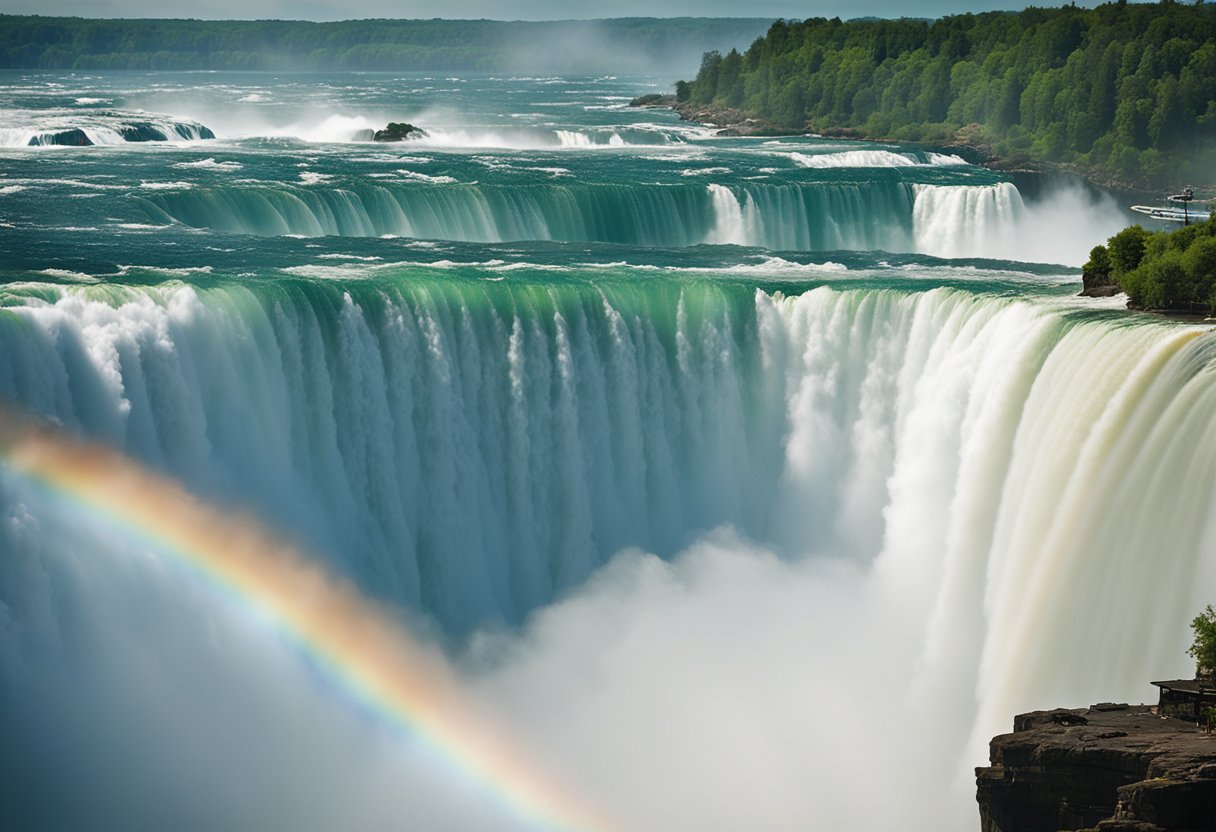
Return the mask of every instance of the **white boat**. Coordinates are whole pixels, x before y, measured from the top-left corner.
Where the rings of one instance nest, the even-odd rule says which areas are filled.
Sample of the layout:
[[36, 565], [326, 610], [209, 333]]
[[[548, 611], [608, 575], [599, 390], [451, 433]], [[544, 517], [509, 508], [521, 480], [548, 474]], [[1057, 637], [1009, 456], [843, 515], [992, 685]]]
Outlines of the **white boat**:
[[[1165, 198], [1170, 202], [1179, 203], [1182, 207], [1131, 206], [1131, 210], [1164, 221], [1188, 223], [1193, 220], [1198, 221], [1206, 220], [1206, 211], [1202, 208], [1197, 209], [1189, 207], [1194, 200], [1194, 193], [1192, 188], [1186, 188], [1179, 193]], [[1201, 200], [1200, 205], [1206, 207], [1206, 203]]]
[[1200, 210], [1169, 207], [1159, 207], [1137, 205], [1132, 206], [1130, 210], [1147, 215], [1155, 219], [1173, 222], [1181, 222], [1200, 221], [1206, 218], [1205, 214]]

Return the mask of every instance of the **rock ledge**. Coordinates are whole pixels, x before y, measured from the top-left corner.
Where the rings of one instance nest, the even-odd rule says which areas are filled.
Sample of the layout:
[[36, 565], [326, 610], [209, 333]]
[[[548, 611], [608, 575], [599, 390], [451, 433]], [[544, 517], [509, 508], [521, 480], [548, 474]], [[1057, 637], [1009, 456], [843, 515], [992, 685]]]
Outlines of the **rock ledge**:
[[1054, 832], [1072, 830], [1107, 832], [1212, 832], [1216, 827], [1216, 735], [1202, 733], [1194, 724], [1172, 717], [1159, 717], [1150, 706], [1100, 704], [1087, 709], [1040, 711], [1016, 716], [1013, 733], [994, 737], [990, 746], [991, 766], [975, 769], [982, 832]]

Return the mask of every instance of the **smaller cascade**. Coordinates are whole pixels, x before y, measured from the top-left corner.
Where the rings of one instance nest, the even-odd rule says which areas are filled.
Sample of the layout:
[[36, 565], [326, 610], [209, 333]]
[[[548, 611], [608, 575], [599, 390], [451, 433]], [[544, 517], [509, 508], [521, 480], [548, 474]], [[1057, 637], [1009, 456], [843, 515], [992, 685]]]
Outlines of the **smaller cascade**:
[[1020, 193], [1012, 183], [1001, 182], [992, 185], [970, 186], [914, 185], [913, 230], [916, 251], [946, 258], [1011, 256], [1016, 253], [1018, 225], [1026, 210]]
[[709, 184], [708, 189], [711, 196], [715, 222], [706, 239], [706, 243], [719, 244], [748, 245], [747, 226], [744, 207], [731, 189], [718, 184]]
[[125, 143], [194, 141], [216, 139], [215, 133], [210, 128], [198, 122], [144, 113], [137, 114], [117, 112], [85, 113], [66, 111], [39, 114], [38, 118], [23, 123], [20, 117], [0, 132], [0, 145], [16, 147], [117, 145]]
[[593, 143], [590, 136], [585, 133], [576, 131], [560, 130], [556, 130], [555, 133], [561, 147], [590, 147]]
[[59, 131], [39, 134], [30, 138], [28, 142], [28, 146], [91, 146], [95, 143], [84, 130], [76, 127]]
[[192, 122], [172, 122], [168, 126], [146, 121], [129, 123], [118, 126], [117, 131], [126, 142], [152, 142], [171, 141], [178, 138], [186, 140], [200, 140], [215, 139], [215, 134], [207, 126]]

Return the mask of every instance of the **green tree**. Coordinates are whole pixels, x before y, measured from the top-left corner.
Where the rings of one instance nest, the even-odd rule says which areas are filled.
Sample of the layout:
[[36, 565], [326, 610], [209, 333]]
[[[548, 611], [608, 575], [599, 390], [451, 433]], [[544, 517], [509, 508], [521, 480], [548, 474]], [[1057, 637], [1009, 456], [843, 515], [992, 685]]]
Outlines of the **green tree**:
[[1202, 613], [1194, 618], [1191, 623], [1191, 627], [1194, 632], [1194, 641], [1188, 650], [1188, 654], [1196, 660], [1198, 672], [1209, 672], [1216, 668], [1216, 611], [1210, 603]]
[[1143, 228], [1137, 225], [1133, 225], [1111, 237], [1108, 243], [1108, 249], [1110, 262], [1116, 277], [1129, 272], [1138, 267], [1143, 259], [1149, 235]]
[[1032, 7], [1018, 13], [997, 12], [941, 18], [933, 22], [820, 19], [777, 22], [741, 56], [740, 78], [719, 59], [707, 61], [693, 85], [693, 101], [704, 104], [741, 102], [743, 110], [787, 127], [851, 128], [870, 138], [922, 140], [928, 136], [959, 137], [991, 145], [998, 154], [1057, 161], [1149, 188], [1210, 181], [1216, 168], [1216, 3], [1108, 3], [1092, 9]]
[[1103, 279], [1109, 278], [1112, 270], [1112, 266], [1109, 253], [1106, 247], [1102, 245], [1098, 245], [1091, 249], [1090, 255], [1088, 260], [1083, 267], [1083, 271], [1088, 274], [1092, 274]]

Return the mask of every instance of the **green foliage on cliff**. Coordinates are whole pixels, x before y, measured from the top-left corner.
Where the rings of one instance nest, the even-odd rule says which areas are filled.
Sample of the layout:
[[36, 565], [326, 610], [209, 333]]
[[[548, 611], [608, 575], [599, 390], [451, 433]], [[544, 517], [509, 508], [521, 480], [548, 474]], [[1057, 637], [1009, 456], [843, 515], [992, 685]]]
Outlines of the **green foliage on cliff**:
[[369, 20], [317, 23], [296, 21], [102, 20], [0, 15], [0, 68], [75, 70], [118, 69], [165, 70], [348, 70], [535, 71], [585, 73], [667, 70], [688, 72], [704, 51], [747, 43], [763, 32], [772, 19], [714, 18], [625, 18], [593, 21]]
[[989, 145], [1002, 158], [1070, 163], [1083, 170], [1138, 183], [1211, 181], [1216, 157], [1216, 7], [1208, 4], [1132, 4], [1117, 2], [1086, 10], [1072, 6], [946, 17], [935, 21], [903, 20], [777, 22], [744, 53], [707, 54], [689, 92], [693, 103], [737, 107], [786, 127], [822, 131], [848, 127], [868, 137], [937, 142], [960, 140]]
[[1212, 605], [1208, 605], [1203, 613], [1194, 618], [1191, 625], [1195, 635], [1193, 643], [1187, 653], [1196, 660], [1197, 666], [1200, 670], [1216, 670], [1216, 610]]
[[1114, 282], [1127, 294], [1132, 305], [1147, 309], [1212, 314], [1216, 312], [1216, 214], [1211, 218], [1171, 232], [1150, 232], [1137, 225], [1129, 227], [1110, 238], [1105, 246], [1094, 247], [1084, 268], [1087, 275]]

